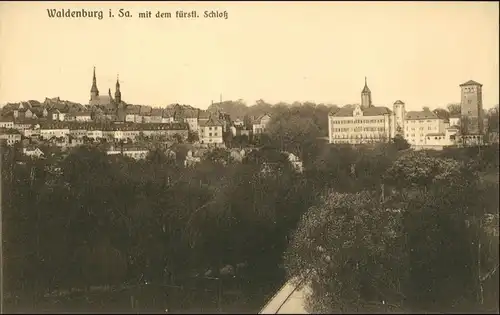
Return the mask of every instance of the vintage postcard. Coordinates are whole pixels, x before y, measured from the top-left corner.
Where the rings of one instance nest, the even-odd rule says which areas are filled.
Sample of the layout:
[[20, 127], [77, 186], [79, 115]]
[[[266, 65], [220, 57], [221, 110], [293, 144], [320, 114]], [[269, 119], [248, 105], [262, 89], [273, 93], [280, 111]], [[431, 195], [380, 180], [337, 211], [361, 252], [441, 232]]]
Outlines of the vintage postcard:
[[0, 14], [0, 313], [233, 313], [266, 314], [363, 313], [499, 313], [499, 146], [499, 2], [451, 2], [178, 1], [78, 1], [28, 2], [1, 1]]

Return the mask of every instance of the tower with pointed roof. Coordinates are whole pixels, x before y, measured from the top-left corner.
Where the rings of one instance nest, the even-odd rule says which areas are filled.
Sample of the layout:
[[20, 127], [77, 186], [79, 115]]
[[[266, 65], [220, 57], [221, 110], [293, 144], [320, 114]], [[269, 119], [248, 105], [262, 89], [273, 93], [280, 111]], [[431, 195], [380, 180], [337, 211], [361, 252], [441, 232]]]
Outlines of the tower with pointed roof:
[[365, 84], [363, 89], [361, 93], [361, 107], [364, 108], [371, 107], [372, 105], [372, 103], [371, 92], [367, 85], [367, 79], [365, 76]]
[[97, 87], [96, 79], [96, 75], [95, 68], [94, 66], [93, 75], [93, 81], [90, 93], [91, 94], [90, 101], [96, 100], [97, 99], [99, 95], [99, 91]]
[[117, 74], [117, 78], [115, 90], [115, 102], [118, 104], [122, 103], [121, 102], [121, 93], [120, 88], [119, 77]]
[[461, 118], [463, 126], [462, 133], [470, 135], [480, 135], [484, 133], [483, 126], [483, 115], [482, 92], [482, 84], [472, 80], [470, 80], [460, 85], [461, 91]]

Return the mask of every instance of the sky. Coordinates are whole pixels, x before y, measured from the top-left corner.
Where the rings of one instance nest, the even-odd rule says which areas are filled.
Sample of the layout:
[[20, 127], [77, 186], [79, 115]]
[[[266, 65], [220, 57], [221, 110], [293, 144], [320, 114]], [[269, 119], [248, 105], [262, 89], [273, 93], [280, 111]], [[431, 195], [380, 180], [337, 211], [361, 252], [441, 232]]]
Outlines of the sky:
[[[0, 104], [33, 99], [42, 101], [48, 96], [88, 104], [94, 65], [100, 94], [106, 95], [110, 87], [113, 93], [118, 73], [121, 84], [122, 99], [127, 103], [157, 106], [165, 106], [172, 103], [188, 104], [200, 108], [207, 108], [212, 101], [240, 99], [251, 105], [261, 98], [270, 103], [304, 101], [342, 105], [359, 102], [366, 75], [374, 105], [391, 107], [396, 100], [405, 101], [407, 110], [418, 110], [425, 106], [434, 108], [460, 101], [460, 84], [472, 79], [483, 84], [483, 103], [486, 108], [499, 104], [499, 2], [210, 2], [0, 2]], [[104, 18], [49, 18], [47, 12], [50, 8], [104, 10]], [[187, 12], [196, 10], [200, 16], [211, 10], [228, 13], [228, 18], [164, 19], [154, 17], [157, 11], [174, 13], [180, 10]], [[119, 8], [131, 11], [132, 18], [117, 18]], [[153, 15], [150, 19], [140, 19], [137, 13], [150, 9]], [[108, 9], [114, 10], [115, 18], [108, 18]]]

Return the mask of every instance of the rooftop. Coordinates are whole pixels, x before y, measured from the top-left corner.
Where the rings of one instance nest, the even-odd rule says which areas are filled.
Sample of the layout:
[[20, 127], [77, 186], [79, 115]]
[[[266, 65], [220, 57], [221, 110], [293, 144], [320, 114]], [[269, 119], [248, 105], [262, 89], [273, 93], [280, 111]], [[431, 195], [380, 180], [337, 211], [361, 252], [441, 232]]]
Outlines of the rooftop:
[[437, 115], [434, 113], [430, 111], [425, 111], [427, 110], [423, 111], [410, 111], [406, 113], [406, 117], [404, 117], [408, 120], [413, 120], [432, 119], [439, 119]]
[[459, 86], [463, 87], [461, 86], [469, 86], [474, 85], [481, 86], [483, 85], [475, 81], [471, 80], [468, 81], [464, 83], [459, 85]]
[[[371, 107], [362, 108], [361, 106], [361, 110], [363, 114], [363, 116], [381, 116], [386, 114], [390, 114], [391, 112], [387, 107], [377, 106], [369, 106]], [[348, 107], [344, 106], [335, 112], [330, 114], [333, 116], [336, 117], [352, 117], [355, 107], [348, 106]]]

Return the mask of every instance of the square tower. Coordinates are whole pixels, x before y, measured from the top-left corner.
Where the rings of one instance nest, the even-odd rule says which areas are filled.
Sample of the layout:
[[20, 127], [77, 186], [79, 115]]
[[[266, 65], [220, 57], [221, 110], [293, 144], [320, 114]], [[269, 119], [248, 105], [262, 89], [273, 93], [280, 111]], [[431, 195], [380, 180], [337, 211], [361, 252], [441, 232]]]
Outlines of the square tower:
[[462, 133], [465, 135], [482, 135], [484, 130], [483, 127], [483, 115], [482, 92], [482, 84], [479, 83], [472, 80], [470, 80], [460, 85], [461, 89], [461, 113]]

